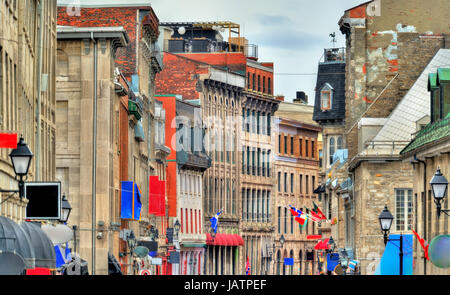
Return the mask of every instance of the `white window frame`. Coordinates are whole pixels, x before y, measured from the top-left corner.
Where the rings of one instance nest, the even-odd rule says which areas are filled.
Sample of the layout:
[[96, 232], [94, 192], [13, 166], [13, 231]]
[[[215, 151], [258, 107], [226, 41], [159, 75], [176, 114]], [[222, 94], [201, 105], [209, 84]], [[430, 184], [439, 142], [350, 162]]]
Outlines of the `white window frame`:
[[[402, 188], [398, 189], [395, 189], [395, 208], [394, 223], [393, 232], [406, 232], [411, 230], [413, 222], [413, 216], [411, 216], [410, 223], [408, 223], [408, 208], [413, 209], [413, 189], [407, 189]], [[397, 223], [400, 219], [404, 221], [403, 227]], [[403, 200], [401, 201], [399, 200], [400, 196], [399, 192], [403, 192]], [[400, 208], [402, 212], [398, 212]], [[407, 199], [410, 197], [410, 200]]]
[[[325, 83], [320, 92], [320, 102], [321, 110], [324, 111], [331, 110], [333, 105], [333, 99], [334, 89], [329, 83]], [[324, 109], [324, 103], [323, 105], [324, 99], [324, 95], [325, 91], [328, 95], [329, 93], [329, 104], [326, 109], [325, 107]]]

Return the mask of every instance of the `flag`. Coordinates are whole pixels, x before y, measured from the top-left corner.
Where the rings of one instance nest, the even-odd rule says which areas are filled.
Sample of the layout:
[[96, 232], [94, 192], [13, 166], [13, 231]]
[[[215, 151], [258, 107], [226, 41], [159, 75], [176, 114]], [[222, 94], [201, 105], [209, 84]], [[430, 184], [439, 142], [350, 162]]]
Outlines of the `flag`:
[[291, 208], [290, 210], [293, 216], [295, 216], [295, 220], [299, 223], [301, 224], [299, 225], [304, 225], [305, 222], [307, 218], [305, 214], [303, 214], [303, 212], [290, 205], [288, 206]]
[[221, 211], [217, 213], [214, 217], [212, 217], [210, 221], [211, 221], [211, 227], [214, 231], [214, 233], [217, 233], [218, 224], [218, 220], [221, 213], [222, 215], [223, 208]]
[[0, 133], [0, 148], [5, 148], [16, 149], [18, 141], [17, 136], [18, 138], [17, 134]]
[[309, 216], [305, 215], [305, 221], [303, 225], [300, 225], [301, 229], [304, 230], [307, 228], [308, 221], [308, 217]]
[[326, 216], [323, 213], [319, 207], [314, 201], [313, 203], [314, 209], [312, 211], [316, 213], [321, 219], [322, 220], [327, 220]]
[[251, 275], [251, 268], [249, 258], [249, 256], [247, 256], [246, 269], [246, 275]]
[[333, 225], [337, 224], [337, 219], [335, 216], [332, 220], [331, 225]]
[[427, 241], [426, 241], [422, 238], [413, 230], [412, 231], [414, 235], [415, 235], [423, 249], [424, 249], [425, 254], [425, 258], [429, 261], [429, 252], [428, 254], [429, 245]]
[[307, 214], [308, 212], [309, 217], [313, 222], [317, 222], [321, 221], [321, 218], [316, 214], [312, 211], [310, 209], [306, 208]]

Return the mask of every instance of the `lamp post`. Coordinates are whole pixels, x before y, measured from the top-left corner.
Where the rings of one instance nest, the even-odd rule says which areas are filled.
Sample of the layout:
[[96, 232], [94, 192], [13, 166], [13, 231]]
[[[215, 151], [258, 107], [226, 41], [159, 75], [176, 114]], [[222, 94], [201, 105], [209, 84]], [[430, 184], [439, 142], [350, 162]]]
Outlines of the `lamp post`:
[[[327, 252], [329, 253], [333, 253], [335, 250], [336, 244], [332, 236], [330, 236], [330, 238], [327, 244], [328, 247]], [[332, 246], [331, 250], [330, 247], [330, 246]]]
[[135, 266], [134, 253], [133, 253], [137, 243], [135, 236], [133, 231], [131, 231], [131, 233], [126, 237], [128, 248], [130, 249], [130, 253], [129, 253], [132, 259], [133, 275], [135, 274]]
[[440, 168], [438, 168], [438, 169], [430, 182], [431, 187], [433, 192], [434, 200], [437, 206], [437, 212], [438, 218], [440, 217], [440, 213], [442, 212], [449, 216], [449, 214], [450, 210], [442, 210], [441, 208], [441, 204], [446, 196], [447, 191], [448, 187], [448, 181], [443, 175], [440, 170]]
[[174, 225], [174, 229], [176, 234], [177, 241], [178, 243], [179, 232], [181, 228], [181, 225], [177, 219]]
[[18, 144], [16, 149], [12, 150], [9, 156], [10, 156], [13, 167], [16, 177], [15, 177], [18, 181], [19, 191], [11, 190], [0, 190], [0, 192], [4, 192], [19, 193], [20, 198], [23, 199], [24, 197], [24, 177], [26, 177], [28, 173], [32, 158], [33, 158], [33, 154], [28, 147], [23, 137], [20, 137]]
[[394, 218], [393, 216], [388, 209], [387, 204], [379, 217], [380, 226], [384, 234], [384, 242], [386, 247], [388, 241], [399, 241], [400, 243], [399, 251], [400, 267], [399, 274], [403, 276], [403, 237], [401, 233], [400, 235], [400, 239], [389, 239], [389, 234], [392, 223]]
[[66, 224], [69, 218], [72, 208], [70, 204], [67, 199], [66, 195], [64, 194], [62, 198], [62, 203], [61, 208], [62, 212], [60, 222]]

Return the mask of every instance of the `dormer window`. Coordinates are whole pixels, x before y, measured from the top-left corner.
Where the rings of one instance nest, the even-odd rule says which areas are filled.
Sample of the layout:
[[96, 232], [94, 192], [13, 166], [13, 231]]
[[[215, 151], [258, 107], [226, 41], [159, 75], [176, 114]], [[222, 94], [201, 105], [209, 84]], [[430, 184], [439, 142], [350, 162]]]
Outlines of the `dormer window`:
[[322, 89], [321, 90], [321, 107], [322, 111], [330, 110], [332, 107], [332, 103], [333, 93], [334, 89], [332, 88], [330, 84], [326, 83]]

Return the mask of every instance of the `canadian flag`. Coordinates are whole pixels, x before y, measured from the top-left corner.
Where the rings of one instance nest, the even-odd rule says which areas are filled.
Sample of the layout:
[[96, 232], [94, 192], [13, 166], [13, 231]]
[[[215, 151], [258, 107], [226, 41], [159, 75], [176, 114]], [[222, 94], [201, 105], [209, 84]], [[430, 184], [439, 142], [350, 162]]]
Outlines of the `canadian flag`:
[[423, 249], [424, 249], [425, 254], [425, 258], [429, 261], [429, 252], [428, 254], [429, 245], [427, 241], [426, 241], [422, 238], [413, 230], [412, 231], [414, 235], [415, 235]]

